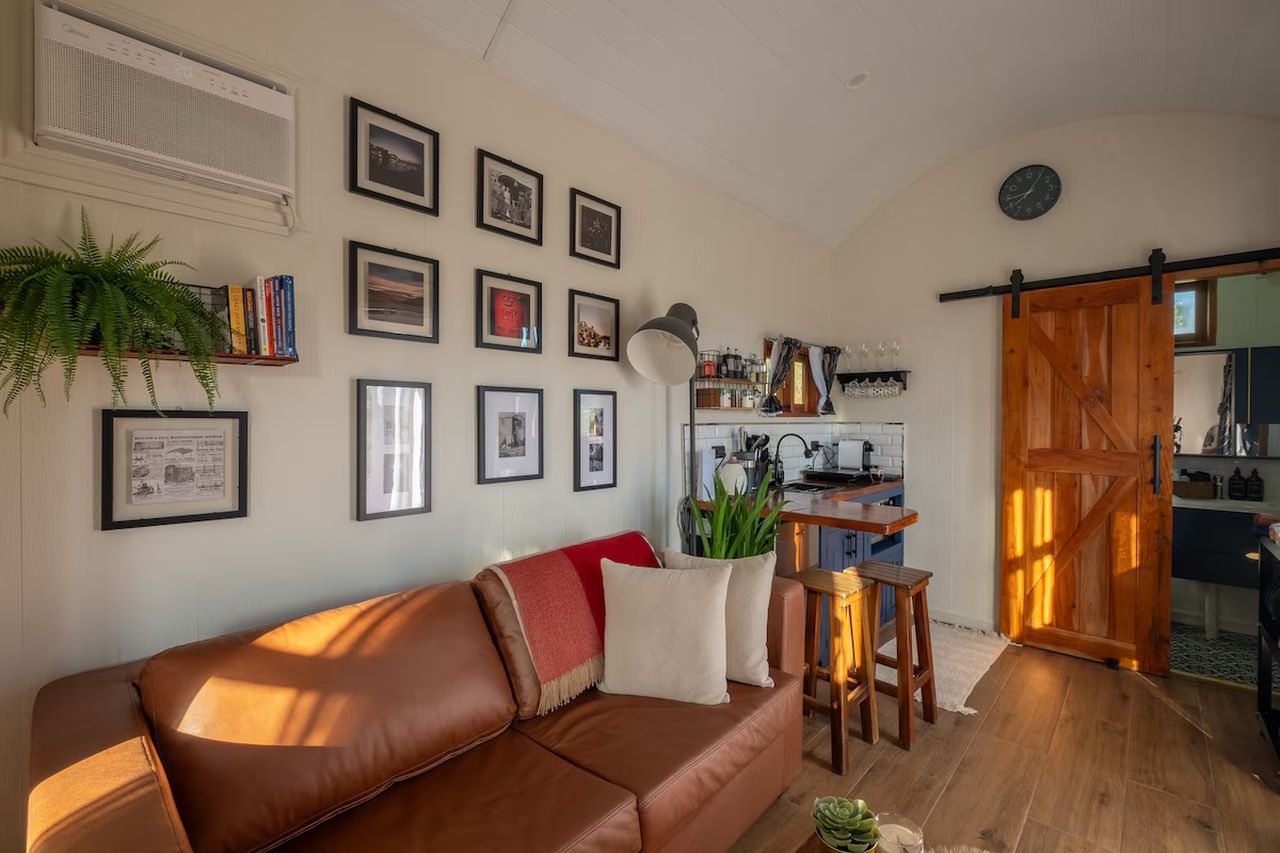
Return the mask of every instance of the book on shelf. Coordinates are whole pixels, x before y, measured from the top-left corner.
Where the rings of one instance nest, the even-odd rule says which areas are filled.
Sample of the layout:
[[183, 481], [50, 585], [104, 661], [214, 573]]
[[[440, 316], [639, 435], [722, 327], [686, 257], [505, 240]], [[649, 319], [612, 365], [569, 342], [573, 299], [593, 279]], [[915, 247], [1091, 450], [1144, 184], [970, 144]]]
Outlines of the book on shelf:
[[[231, 354], [291, 358], [298, 357], [296, 333], [296, 301], [293, 275], [256, 277], [256, 286], [237, 284], [215, 287], [200, 285], [186, 285], [222, 323], [226, 333], [217, 344], [217, 351]], [[185, 349], [180, 335], [174, 334], [174, 347], [179, 350]]]
[[229, 352], [237, 354], [248, 354], [246, 330], [246, 317], [244, 299], [244, 287], [237, 285], [228, 285], [226, 288], [229, 311], [230, 343]]

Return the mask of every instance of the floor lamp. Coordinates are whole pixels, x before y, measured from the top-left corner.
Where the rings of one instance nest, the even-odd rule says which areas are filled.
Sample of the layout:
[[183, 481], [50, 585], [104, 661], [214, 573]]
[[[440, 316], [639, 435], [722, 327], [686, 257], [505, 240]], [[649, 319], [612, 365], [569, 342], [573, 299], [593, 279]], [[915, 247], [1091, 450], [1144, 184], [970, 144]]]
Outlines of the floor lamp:
[[[698, 489], [695, 418], [696, 407], [695, 390], [693, 379], [696, 373], [699, 329], [696, 311], [686, 303], [674, 303], [664, 315], [653, 319], [640, 326], [627, 342], [627, 355], [634, 369], [644, 378], [655, 383], [672, 386], [688, 382], [689, 404], [689, 438], [688, 499], [692, 511], [692, 501], [696, 499]], [[684, 547], [687, 553], [695, 553], [696, 536], [691, 519], [685, 535]]]

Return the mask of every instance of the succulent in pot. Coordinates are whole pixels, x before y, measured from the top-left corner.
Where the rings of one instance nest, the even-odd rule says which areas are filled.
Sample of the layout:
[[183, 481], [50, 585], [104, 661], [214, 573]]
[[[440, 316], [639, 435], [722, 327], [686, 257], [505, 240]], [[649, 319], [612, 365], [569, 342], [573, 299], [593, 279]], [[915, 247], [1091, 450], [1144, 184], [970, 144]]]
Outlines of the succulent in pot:
[[880, 836], [875, 815], [862, 800], [850, 800], [839, 797], [815, 798], [812, 815], [819, 838], [830, 848], [845, 853], [866, 853], [875, 849]]

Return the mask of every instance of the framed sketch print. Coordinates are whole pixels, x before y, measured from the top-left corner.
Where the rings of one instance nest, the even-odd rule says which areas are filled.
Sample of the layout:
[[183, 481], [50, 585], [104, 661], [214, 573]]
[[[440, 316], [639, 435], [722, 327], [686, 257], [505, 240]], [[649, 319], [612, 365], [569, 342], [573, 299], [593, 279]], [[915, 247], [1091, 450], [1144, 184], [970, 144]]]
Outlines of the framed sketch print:
[[620, 357], [619, 334], [620, 304], [618, 299], [570, 289], [569, 294], [569, 356], [576, 357], [618, 361]]
[[542, 245], [543, 183], [542, 174], [481, 149], [477, 149], [477, 200], [476, 223], [477, 227], [536, 244]]
[[543, 478], [543, 393], [542, 389], [487, 386], [477, 386], [478, 460], [477, 483], [484, 484]]
[[439, 135], [435, 131], [355, 98], [349, 98], [349, 143], [348, 190], [432, 215], [439, 214]]
[[583, 491], [617, 487], [617, 447], [616, 392], [574, 389], [574, 491]]
[[348, 241], [348, 332], [352, 334], [404, 339], [432, 343], [439, 343], [439, 264], [437, 260], [355, 241]]
[[358, 379], [357, 384], [357, 521], [431, 512], [431, 383]]
[[570, 193], [570, 255], [615, 268], [620, 268], [621, 224], [621, 208], [600, 198], [572, 187]]
[[241, 517], [247, 516], [248, 439], [248, 413], [243, 411], [205, 411], [103, 410], [101, 420], [101, 529], [108, 530]]
[[476, 346], [480, 347], [542, 353], [541, 329], [542, 313], [540, 282], [485, 270], [476, 269]]

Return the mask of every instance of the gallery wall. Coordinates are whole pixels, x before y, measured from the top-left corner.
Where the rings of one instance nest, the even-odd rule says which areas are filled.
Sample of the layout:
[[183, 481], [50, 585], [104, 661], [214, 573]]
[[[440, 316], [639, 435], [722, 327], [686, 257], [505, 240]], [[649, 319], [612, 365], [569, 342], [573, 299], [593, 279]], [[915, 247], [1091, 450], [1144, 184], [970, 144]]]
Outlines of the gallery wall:
[[[841, 332], [850, 342], [902, 338], [902, 363], [912, 370], [910, 390], [897, 399], [856, 401], [836, 397], [841, 419], [904, 421], [908, 438], [906, 495], [922, 517], [906, 537], [906, 561], [935, 571], [930, 590], [931, 610], [938, 616], [989, 628], [996, 622], [1000, 352], [999, 301], [990, 298], [940, 305], [939, 292], [1004, 283], [1015, 266], [1032, 279], [1142, 265], [1154, 246], [1176, 259], [1274, 246], [1280, 243], [1280, 123], [1232, 115], [1130, 115], [1073, 123], [1003, 141], [961, 157], [931, 173], [878, 210], [838, 249], [832, 311], [841, 318]], [[996, 190], [1009, 172], [1031, 162], [1055, 167], [1063, 179], [1062, 199], [1049, 214], [1027, 223], [1010, 220], [997, 209]]]
[[[160, 255], [192, 263], [187, 280], [211, 284], [242, 282], [256, 274], [293, 273], [297, 282], [300, 364], [281, 368], [223, 368], [220, 407], [250, 412], [249, 516], [245, 519], [105, 532], [96, 530], [97, 411], [111, 402], [105, 375], [97, 364], [83, 364], [69, 404], [56, 392], [61, 378], [52, 374], [47, 407], [29, 392], [0, 423], [0, 851], [20, 850], [30, 701], [38, 686], [65, 674], [141, 657], [162, 648], [409, 586], [470, 575], [491, 561], [636, 526], [661, 540], [679, 483], [669, 483], [669, 442], [685, 418], [685, 394], [646, 384], [627, 364], [566, 358], [569, 288], [620, 298], [623, 335], [679, 299], [695, 304], [707, 339], [751, 351], [767, 331], [819, 337], [826, 317], [806, 309], [827, 293], [832, 254], [738, 203], [701, 186], [485, 67], [444, 49], [367, 5], [339, 0], [82, 3], [106, 15], [296, 85], [299, 120], [299, 226], [290, 237], [237, 217], [225, 200], [209, 196], [208, 210], [192, 210], [191, 194], [122, 172], [82, 187], [76, 165], [24, 145], [31, 12], [28, 0], [2, 0], [0, 19], [3, 155], [0, 159], [0, 245], [73, 238], [83, 204], [103, 235], [160, 234]], [[356, 378], [421, 380], [434, 383], [434, 508], [430, 514], [360, 523], [354, 520], [354, 403]], [[346, 96], [355, 96], [428, 126], [441, 133], [441, 216], [429, 217], [345, 191]], [[346, 335], [344, 241], [348, 237], [436, 258], [441, 262], [442, 340], [436, 345]], [[545, 388], [545, 479], [506, 485], [475, 485], [475, 387], [482, 383]], [[545, 245], [531, 246], [474, 227], [475, 148], [496, 152], [545, 174]], [[474, 348], [473, 274], [477, 265], [543, 282], [544, 351], [540, 356]], [[616, 389], [620, 421], [618, 489], [572, 492], [571, 413], [573, 388]], [[616, 270], [568, 257], [568, 197], [574, 185], [623, 207], [622, 268]], [[166, 406], [199, 408], [203, 397], [184, 364], [159, 367], [159, 396]], [[130, 404], [146, 405], [137, 370], [128, 383]]]

